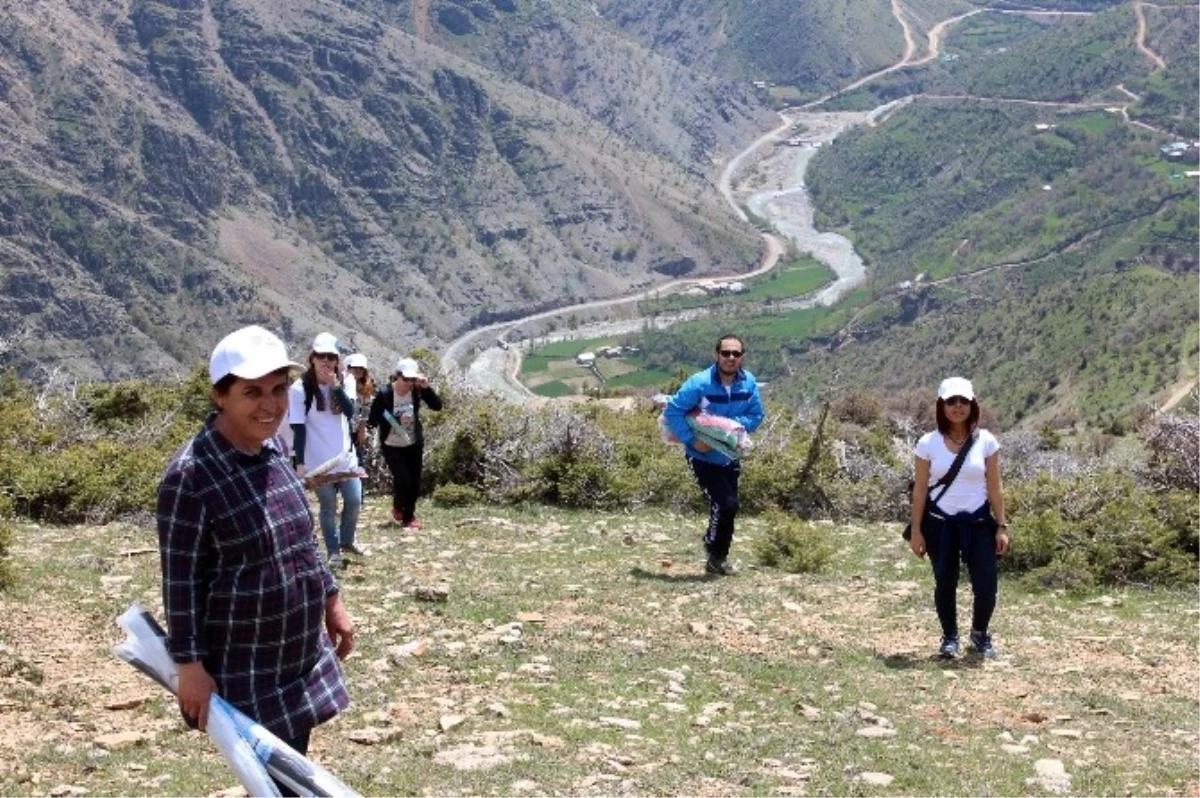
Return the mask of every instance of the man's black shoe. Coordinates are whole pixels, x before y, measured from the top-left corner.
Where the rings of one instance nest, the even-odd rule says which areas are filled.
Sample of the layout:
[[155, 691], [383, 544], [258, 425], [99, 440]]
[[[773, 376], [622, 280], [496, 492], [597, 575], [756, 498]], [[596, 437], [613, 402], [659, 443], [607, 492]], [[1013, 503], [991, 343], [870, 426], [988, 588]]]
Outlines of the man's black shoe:
[[707, 573], [716, 575], [727, 576], [733, 576], [736, 572], [733, 567], [728, 564], [726, 560], [719, 560], [711, 558], [707, 560], [705, 569]]

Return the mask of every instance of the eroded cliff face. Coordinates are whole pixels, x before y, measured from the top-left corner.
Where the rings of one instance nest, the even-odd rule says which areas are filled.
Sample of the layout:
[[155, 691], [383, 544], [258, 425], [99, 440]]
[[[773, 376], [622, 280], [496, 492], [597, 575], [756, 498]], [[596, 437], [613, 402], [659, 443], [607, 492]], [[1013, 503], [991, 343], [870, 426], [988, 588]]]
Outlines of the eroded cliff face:
[[[587, 61], [584, 24], [553, 4], [538, 4], [543, 23], [522, 40], [518, 32], [535, 10], [521, 1], [492, 3], [464, 35], [440, 21], [449, 5], [425, 4], [433, 18], [420, 21], [387, 2], [275, 4], [256, 0], [151, 0], [90, 4], [58, 0], [27, 4], [10, 0], [0, 7], [0, 359], [29, 377], [55, 366], [85, 377], [115, 378], [176, 371], [203, 358], [219, 335], [244, 323], [262, 323], [281, 331], [297, 352], [320, 330], [330, 329], [379, 359], [418, 346], [438, 346], [478, 321], [622, 292], [665, 280], [681, 263], [697, 274], [747, 269], [759, 255], [757, 234], [736, 222], [710, 184], [714, 165], [771, 119], [752, 100], [608, 33], [622, 68]], [[481, 52], [505, 40], [522, 58], [482, 65], [469, 59], [470, 47], [455, 35], [479, 37]], [[617, 73], [630, 75], [605, 99], [601, 84]], [[657, 87], [653, 96], [639, 97], [639, 87]]]

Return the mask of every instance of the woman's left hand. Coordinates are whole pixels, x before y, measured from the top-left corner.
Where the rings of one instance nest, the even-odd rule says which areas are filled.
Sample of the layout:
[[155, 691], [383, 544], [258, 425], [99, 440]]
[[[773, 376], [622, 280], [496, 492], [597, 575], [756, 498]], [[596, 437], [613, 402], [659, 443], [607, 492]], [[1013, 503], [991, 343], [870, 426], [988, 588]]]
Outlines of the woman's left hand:
[[325, 624], [327, 632], [335, 647], [338, 658], [344, 660], [353, 650], [355, 643], [355, 632], [354, 625], [343, 605], [339, 593], [326, 600]]
[[1009, 551], [1010, 545], [1010, 539], [1008, 533], [1003, 530], [999, 530], [995, 537], [995, 551], [998, 556], [1003, 556]]

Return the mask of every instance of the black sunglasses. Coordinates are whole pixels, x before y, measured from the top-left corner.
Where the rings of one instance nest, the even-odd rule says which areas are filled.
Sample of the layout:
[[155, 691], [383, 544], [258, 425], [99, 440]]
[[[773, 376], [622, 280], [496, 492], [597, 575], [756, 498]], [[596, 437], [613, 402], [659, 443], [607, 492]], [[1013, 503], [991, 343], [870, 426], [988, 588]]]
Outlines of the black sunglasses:
[[962, 396], [953, 396], [944, 400], [944, 402], [947, 406], [964, 405], [970, 405], [972, 401]]
[[739, 350], [719, 350], [719, 354], [723, 357], [728, 358], [739, 358], [743, 356], [744, 352]]

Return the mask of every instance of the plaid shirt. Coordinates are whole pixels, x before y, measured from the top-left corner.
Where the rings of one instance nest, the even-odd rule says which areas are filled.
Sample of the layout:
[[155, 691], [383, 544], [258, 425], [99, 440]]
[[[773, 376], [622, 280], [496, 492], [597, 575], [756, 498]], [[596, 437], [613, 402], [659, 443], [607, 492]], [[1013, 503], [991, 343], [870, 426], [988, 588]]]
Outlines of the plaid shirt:
[[176, 663], [201, 661], [216, 681], [222, 696], [282, 739], [294, 739], [348, 707], [349, 699], [339, 662], [324, 626], [325, 601], [338, 592], [338, 585], [318, 554], [312, 515], [302, 484], [271, 439], [257, 456], [240, 452], [213, 428], [215, 414], [209, 416], [200, 432], [177, 452], [158, 487], [157, 516], [169, 650]]

